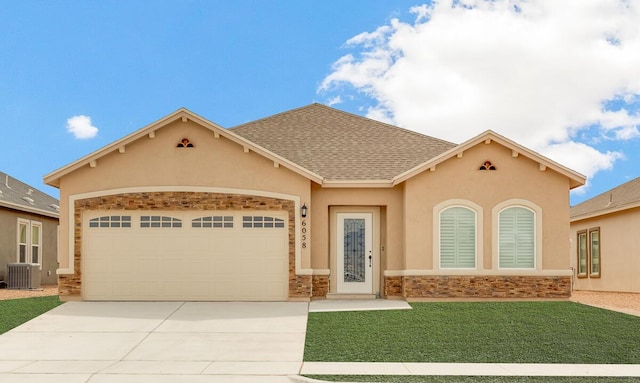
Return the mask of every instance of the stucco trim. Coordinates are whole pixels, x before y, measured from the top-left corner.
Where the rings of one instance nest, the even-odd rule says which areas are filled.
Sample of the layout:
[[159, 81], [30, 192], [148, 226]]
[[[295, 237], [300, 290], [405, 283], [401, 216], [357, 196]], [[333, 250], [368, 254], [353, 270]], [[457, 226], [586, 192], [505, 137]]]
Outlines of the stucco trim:
[[390, 188], [394, 187], [393, 181], [388, 180], [360, 180], [362, 181], [354, 180], [323, 180], [322, 187], [327, 188]]
[[543, 264], [542, 248], [543, 244], [543, 212], [541, 207], [530, 201], [522, 199], [512, 199], [501, 202], [492, 208], [492, 267], [501, 271], [520, 270], [518, 269], [500, 268], [499, 259], [499, 216], [500, 212], [507, 208], [514, 207], [524, 207], [534, 212], [535, 228], [535, 267], [527, 270], [543, 270]]
[[384, 270], [382, 274], [386, 277], [417, 276], [573, 276], [573, 269], [546, 270], [519, 270], [511, 269], [489, 270], [470, 270], [466, 269], [456, 270], [447, 269], [449, 270], [410, 269], [406, 270]]
[[[56, 274], [75, 274], [74, 262], [75, 246], [75, 202], [78, 200], [103, 196], [128, 193], [161, 192], [201, 192], [206, 193], [239, 194], [282, 199], [294, 202], [294, 212], [300, 211], [301, 204], [299, 196], [273, 192], [243, 189], [211, 187], [185, 186], [146, 186], [139, 187], [112, 189], [69, 195], [69, 216], [68, 225], [69, 247], [67, 257], [68, 257], [69, 267], [65, 269], [58, 269]], [[301, 239], [299, 235], [301, 224], [301, 218], [299, 214], [294, 214], [295, 224], [295, 271], [296, 275], [313, 275], [313, 269], [303, 269], [301, 255]]]

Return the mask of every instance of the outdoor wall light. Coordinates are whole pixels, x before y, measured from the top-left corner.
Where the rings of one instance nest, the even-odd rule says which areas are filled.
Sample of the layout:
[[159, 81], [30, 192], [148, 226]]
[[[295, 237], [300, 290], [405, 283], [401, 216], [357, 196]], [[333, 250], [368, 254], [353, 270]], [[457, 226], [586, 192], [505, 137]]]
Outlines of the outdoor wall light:
[[302, 218], [306, 218], [307, 217], [307, 213], [308, 209], [306, 205], [307, 204], [303, 204], [303, 206], [301, 208], [301, 216]]

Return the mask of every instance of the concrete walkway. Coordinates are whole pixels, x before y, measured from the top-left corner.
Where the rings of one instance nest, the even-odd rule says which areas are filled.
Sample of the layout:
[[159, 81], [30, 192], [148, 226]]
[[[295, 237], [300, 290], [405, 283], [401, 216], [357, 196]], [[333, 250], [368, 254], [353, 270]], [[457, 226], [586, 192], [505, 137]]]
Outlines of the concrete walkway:
[[349, 363], [304, 362], [301, 371], [301, 375], [392, 375], [459, 376], [578, 376], [601, 377], [640, 377], [640, 365], [596, 365], [574, 364], [517, 364], [493, 363]]

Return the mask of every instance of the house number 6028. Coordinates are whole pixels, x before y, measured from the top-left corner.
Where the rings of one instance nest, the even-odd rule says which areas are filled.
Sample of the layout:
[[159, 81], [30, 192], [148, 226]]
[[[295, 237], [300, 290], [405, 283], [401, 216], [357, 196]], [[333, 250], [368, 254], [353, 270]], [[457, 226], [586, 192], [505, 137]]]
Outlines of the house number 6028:
[[301, 227], [302, 225], [301, 233], [302, 233], [301, 237], [302, 241], [302, 248], [306, 248], [307, 246], [307, 241], [306, 243], [307, 238], [306, 234], [307, 230], [306, 225], [307, 225], [306, 220], [302, 220]]

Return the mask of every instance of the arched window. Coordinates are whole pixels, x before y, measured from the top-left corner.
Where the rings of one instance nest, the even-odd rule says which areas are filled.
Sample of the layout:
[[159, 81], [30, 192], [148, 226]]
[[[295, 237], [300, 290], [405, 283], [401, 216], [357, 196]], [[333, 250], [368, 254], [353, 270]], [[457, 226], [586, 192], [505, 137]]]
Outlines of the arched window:
[[439, 224], [440, 234], [440, 268], [476, 268], [476, 212], [466, 207], [458, 206], [453, 206], [441, 211]]
[[536, 253], [535, 245], [536, 241], [535, 234], [535, 213], [531, 210], [527, 208], [518, 206], [503, 209], [499, 214], [499, 268], [522, 269], [532, 269], [536, 267], [535, 263]]

